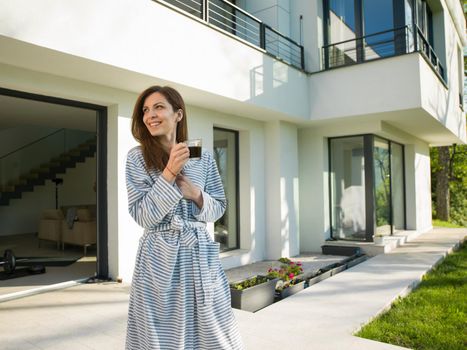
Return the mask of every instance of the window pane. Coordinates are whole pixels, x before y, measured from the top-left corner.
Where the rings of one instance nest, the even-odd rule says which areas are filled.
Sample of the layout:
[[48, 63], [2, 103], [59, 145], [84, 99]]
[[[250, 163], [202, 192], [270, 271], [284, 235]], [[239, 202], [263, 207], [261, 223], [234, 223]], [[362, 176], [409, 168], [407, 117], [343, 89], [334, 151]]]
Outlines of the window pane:
[[219, 242], [222, 250], [234, 249], [239, 247], [239, 243], [237, 239], [237, 218], [238, 214], [237, 209], [237, 178], [238, 174], [237, 153], [237, 132], [214, 128], [214, 156], [217, 164], [227, 200], [227, 206], [225, 214], [220, 219], [215, 222], [215, 231], [214, 235], [215, 241]]
[[390, 182], [389, 159], [389, 146], [388, 141], [376, 138], [375, 138], [373, 155], [374, 159], [374, 182], [376, 225], [376, 234], [391, 234], [391, 226], [390, 216], [391, 212], [390, 193]]
[[414, 5], [413, 0], [405, 0], [405, 25], [409, 27], [409, 31], [407, 39], [407, 52], [412, 52], [414, 49], [414, 39], [415, 29], [413, 25]]
[[[364, 36], [366, 36], [365, 45], [365, 59], [368, 60], [383, 57], [391, 56], [395, 54], [394, 41], [394, 25], [393, 4], [393, 0], [364, 0], [363, 5], [364, 31]], [[390, 30], [392, 31], [379, 34], [378, 33]]]
[[332, 234], [333, 238], [355, 240], [365, 240], [366, 232], [365, 197], [364, 142], [363, 136], [346, 138], [332, 139], [330, 145], [331, 163], [331, 167], [330, 171], [331, 175], [332, 209]]
[[343, 41], [351, 40], [350, 42], [343, 43], [331, 47], [331, 51], [328, 53], [329, 57], [329, 63], [331, 67], [336, 66], [351, 64], [357, 61], [356, 42], [353, 40], [356, 36], [355, 9], [354, 0], [329, 0], [329, 43], [332, 44], [339, 43]]
[[395, 143], [391, 143], [391, 185], [392, 195], [393, 217], [393, 225], [394, 231], [403, 230], [405, 229], [405, 219], [404, 215], [405, 211], [404, 191], [403, 156], [403, 147], [400, 145]]

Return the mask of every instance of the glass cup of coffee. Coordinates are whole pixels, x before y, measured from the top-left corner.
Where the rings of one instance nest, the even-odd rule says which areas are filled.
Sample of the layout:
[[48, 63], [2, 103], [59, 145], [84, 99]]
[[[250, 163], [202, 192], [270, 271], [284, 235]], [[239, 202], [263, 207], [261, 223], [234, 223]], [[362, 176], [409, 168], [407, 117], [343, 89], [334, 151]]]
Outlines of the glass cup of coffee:
[[190, 154], [189, 157], [191, 159], [199, 159], [201, 158], [202, 148], [202, 140], [200, 139], [191, 139], [193, 140], [189, 140], [185, 141], [189, 149]]

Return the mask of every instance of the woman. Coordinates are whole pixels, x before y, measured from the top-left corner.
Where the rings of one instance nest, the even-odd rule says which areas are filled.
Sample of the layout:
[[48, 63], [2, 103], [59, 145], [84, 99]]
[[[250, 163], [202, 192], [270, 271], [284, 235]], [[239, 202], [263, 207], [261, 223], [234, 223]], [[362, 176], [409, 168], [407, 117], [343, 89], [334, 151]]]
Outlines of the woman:
[[206, 229], [206, 222], [217, 220], [225, 211], [226, 201], [222, 185], [214, 159], [208, 152], [203, 152], [200, 160], [189, 160], [189, 149], [183, 141], [187, 139], [187, 125], [184, 101], [177, 91], [169, 87], [152, 86], [141, 93], [137, 100], [132, 117], [132, 134], [141, 144], [128, 152], [126, 174], [130, 214], [145, 230], [138, 249], [131, 290], [126, 345], [126, 349], [242, 349], [241, 341], [230, 303], [230, 293], [227, 280], [219, 259], [219, 244], [212, 240]]

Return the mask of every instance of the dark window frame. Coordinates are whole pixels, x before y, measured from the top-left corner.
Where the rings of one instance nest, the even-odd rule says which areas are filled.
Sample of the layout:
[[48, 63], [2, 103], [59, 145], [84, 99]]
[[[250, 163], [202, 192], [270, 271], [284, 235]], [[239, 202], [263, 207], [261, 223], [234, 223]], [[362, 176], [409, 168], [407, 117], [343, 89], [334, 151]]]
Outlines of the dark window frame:
[[231, 129], [226, 129], [228, 128], [213, 126], [213, 134], [215, 130], [226, 132], [234, 134], [235, 142], [235, 188], [236, 186], [235, 195], [236, 204], [235, 208], [236, 216], [235, 220], [236, 224], [236, 230], [235, 234], [236, 240], [236, 246], [221, 250], [222, 253], [234, 250], [240, 249], [241, 245], [240, 240], [240, 210], [239, 179], [240, 169], [239, 158], [240, 160], [239, 153], [239, 131]]

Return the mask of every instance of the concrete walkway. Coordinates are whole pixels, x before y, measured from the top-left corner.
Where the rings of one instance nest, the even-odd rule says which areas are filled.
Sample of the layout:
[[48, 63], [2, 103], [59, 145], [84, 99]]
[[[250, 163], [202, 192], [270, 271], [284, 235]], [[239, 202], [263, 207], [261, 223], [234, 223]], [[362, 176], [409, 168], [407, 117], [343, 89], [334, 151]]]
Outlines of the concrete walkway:
[[[352, 268], [312, 286], [297, 294], [255, 313], [234, 310], [246, 349], [285, 349], [342, 350], [363, 349], [367, 350], [402, 349], [398, 347], [354, 337], [353, 333], [390, 305], [397, 297], [405, 294], [420, 281], [421, 277], [436, 264], [457, 244], [467, 236], [467, 229], [436, 229], [420, 236], [415, 240], [395, 249], [391, 253], [374, 257]], [[113, 283], [84, 285], [0, 303], [0, 315], [2, 322], [0, 329], [0, 349], [26, 350], [31, 349], [85, 349], [116, 350], [124, 348], [129, 286]]]

